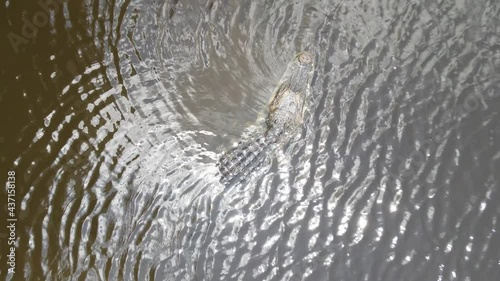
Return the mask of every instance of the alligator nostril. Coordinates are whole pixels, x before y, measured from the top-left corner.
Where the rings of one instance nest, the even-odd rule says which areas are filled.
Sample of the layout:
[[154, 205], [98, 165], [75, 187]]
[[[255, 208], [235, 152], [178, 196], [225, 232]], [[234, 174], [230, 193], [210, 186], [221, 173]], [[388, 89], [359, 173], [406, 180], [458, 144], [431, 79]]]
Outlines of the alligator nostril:
[[306, 52], [305, 52], [301, 54], [300, 54], [298, 58], [299, 62], [303, 64], [311, 64], [312, 62], [312, 58], [311, 54], [310, 54]]

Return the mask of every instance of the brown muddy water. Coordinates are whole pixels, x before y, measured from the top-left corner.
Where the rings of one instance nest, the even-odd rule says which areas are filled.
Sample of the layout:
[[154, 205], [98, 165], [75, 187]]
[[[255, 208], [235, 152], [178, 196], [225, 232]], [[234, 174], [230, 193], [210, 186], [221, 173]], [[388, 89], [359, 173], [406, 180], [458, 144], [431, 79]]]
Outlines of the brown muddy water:
[[[1, 183], [0, 276], [6, 280], [434, 280], [497, 281], [500, 275], [500, 1], [492, 0], [231, 1], [227, 0], [105, 1], [50, 0], [32, 1], [3, 1], [1, 7], [0, 44], [0, 179]], [[228, 188], [219, 184], [216, 163], [220, 155], [244, 135], [259, 135], [269, 98], [293, 55], [304, 50], [315, 54], [315, 70], [304, 125], [295, 138], [284, 144], [243, 183]]]

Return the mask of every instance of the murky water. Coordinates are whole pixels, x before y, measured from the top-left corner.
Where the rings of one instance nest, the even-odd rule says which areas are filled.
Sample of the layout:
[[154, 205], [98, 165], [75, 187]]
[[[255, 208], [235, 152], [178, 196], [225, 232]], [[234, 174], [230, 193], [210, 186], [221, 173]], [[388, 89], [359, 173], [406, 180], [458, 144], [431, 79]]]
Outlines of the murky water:
[[[16, 171], [16, 273], [6, 280], [471, 280], [498, 280], [500, 269], [500, 2], [492, 0], [432, 1], [186, 1], [48, 1], [44, 4], [4, 1], [2, 8], [1, 127], [1, 182], [7, 182], [7, 171]], [[245, 183], [227, 189], [218, 182], [216, 163], [219, 155], [242, 137], [258, 130], [266, 113], [266, 105], [289, 60], [302, 49], [315, 53], [315, 73], [303, 129]], [[2, 229], [2, 276], [6, 276], [7, 232]], [[1, 221], [8, 220], [3, 208]]]

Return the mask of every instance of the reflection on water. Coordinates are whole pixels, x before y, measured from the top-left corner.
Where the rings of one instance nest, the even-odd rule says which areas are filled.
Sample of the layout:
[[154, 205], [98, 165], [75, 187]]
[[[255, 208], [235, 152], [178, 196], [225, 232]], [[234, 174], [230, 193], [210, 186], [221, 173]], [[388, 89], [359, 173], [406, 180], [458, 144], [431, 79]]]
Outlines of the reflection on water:
[[[287, 1], [70, 1], [46, 1], [41, 4], [4, 1], [1, 83], [1, 178], [5, 182], [8, 169], [17, 171], [17, 224], [16, 275], [7, 280], [428, 280], [493, 280], [500, 275], [500, 242], [498, 222], [500, 215], [499, 172], [500, 6], [496, 1]], [[273, 90], [291, 58], [302, 49], [316, 54], [316, 68], [312, 83], [312, 96], [300, 136], [284, 145], [247, 183], [227, 189], [218, 182], [216, 163], [219, 154], [260, 125]]]

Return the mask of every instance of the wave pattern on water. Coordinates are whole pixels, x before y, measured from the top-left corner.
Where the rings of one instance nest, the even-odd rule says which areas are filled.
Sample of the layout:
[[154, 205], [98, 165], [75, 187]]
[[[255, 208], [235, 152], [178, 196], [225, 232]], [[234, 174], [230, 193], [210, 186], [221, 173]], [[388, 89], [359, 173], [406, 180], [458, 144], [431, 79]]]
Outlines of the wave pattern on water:
[[[86, 1], [82, 7], [69, 2], [62, 20], [80, 31], [80, 39], [68, 39], [76, 54], [71, 64], [55, 59], [52, 63], [67, 72], [43, 71], [44, 82], [57, 93], [43, 121], [28, 124], [21, 142], [27, 146], [12, 165], [23, 172], [27, 188], [20, 194], [22, 222], [18, 252], [26, 253], [21, 271], [26, 279], [41, 276], [48, 280], [457, 280], [491, 280], [500, 275], [498, 220], [500, 216], [499, 141], [500, 49], [498, 16], [500, 5], [494, 1], [311, 1], [162, 1]], [[316, 54], [316, 68], [304, 126], [298, 136], [285, 144], [243, 184], [227, 188], [220, 184], [215, 164], [220, 155], [238, 139], [259, 132], [273, 90], [292, 56], [303, 49]], [[52, 34], [71, 32], [62, 28], [57, 15]], [[73, 75], [67, 83], [59, 75]]]

